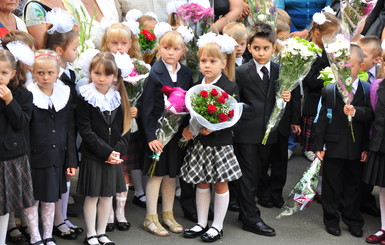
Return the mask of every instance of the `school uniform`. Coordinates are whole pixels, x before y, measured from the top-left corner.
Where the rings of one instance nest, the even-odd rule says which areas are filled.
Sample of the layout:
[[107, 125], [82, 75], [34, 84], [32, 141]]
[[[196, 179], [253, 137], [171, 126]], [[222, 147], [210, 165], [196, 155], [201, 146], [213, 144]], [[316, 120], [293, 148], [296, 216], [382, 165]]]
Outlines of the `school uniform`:
[[[158, 121], [161, 117], [165, 109], [164, 102], [164, 95], [161, 91], [162, 86], [180, 87], [185, 90], [188, 90], [192, 84], [192, 74], [190, 70], [183, 65], [178, 64], [178, 68], [176, 72], [172, 74], [170, 65], [167, 64], [161, 60], [158, 60], [152, 67], [146, 82], [141, 100], [141, 111], [143, 128], [147, 143], [157, 139], [155, 133], [158, 125]], [[162, 176], [169, 175], [170, 178], [175, 178], [179, 172], [180, 167], [183, 159], [183, 154], [177, 143], [181, 137], [182, 126], [181, 125], [179, 132], [175, 134], [168, 144], [165, 146], [155, 169], [154, 176]], [[143, 170], [146, 174], [153, 161], [153, 159], [149, 157], [145, 157]], [[145, 156], [151, 156], [153, 153], [148, 146], [148, 144], [146, 144]]]
[[[61, 68], [60, 69], [59, 77], [62, 82], [66, 85], [70, 87], [71, 91], [72, 98], [76, 98], [77, 98], [76, 83], [76, 75], [74, 70], [72, 66], [68, 63], [67, 64], [65, 69]], [[72, 103], [76, 104], [76, 99], [74, 99]]]
[[[330, 122], [326, 112], [326, 103], [321, 108], [316, 128], [314, 141], [316, 151], [323, 151], [324, 144], [326, 148], [323, 164], [322, 203], [324, 214], [324, 223], [326, 227], [339, 227], [340, 213], [343, 221], [351, 228], [362, 228], [364, 221], [360, 213], [361, 183], [363, 175], [364, 165], [360, 160], [362, 152], [368, 151], [369, 127], [369, 123], [373, 116], [369, 96], [365, 94], [362, 84], [357, 80], [353, 82], [353, 86], [356, 91], [352, 103], [356, 110], [353, 120], [353, 126], [355, 141], [354, 143], [347, 117], [344, 113], [343, 110], [345, 104], [336, 88], [335, 94], [335, 105], [333, 111], [332, 121]], [[323, 92], [323, 97], [326, 102], [327, 99], [327, 94]]]
[[92, 82], [79, 88], [80, 95], [78, 96], [76, 113], [77, 123], [77, 127], [82, 138], [80, 149], [82, 156], [77, 190], [79, 194], [94, 197], [107, 197], [114, 196], [118, 193], [127, 191], [123, 171], [122, 164], [113, 164], [105, 163], [113, 151], [119, 152], [121, 156], [127, 153], [128, 145], [130, 134], [129, 132], [123, 135], [123, 111], [121, 105], [121, 98], [119, 92], [112, 86], [105, 95], [98, 92]]
[[[216, 183], [233, 181], [239, 179], [242, 174], [238, 162], [234, 153], [233, 145], [232, 128], [229, 128], [215, 131], [208, 135], [199, 134], [187, 151], [181, 171], [181, 176], [185, 182], [193, 184], [206, 183]], [[211, 84], [221, 88], [230, 95], [234, 94], [239, 95], [237, 85], [229, 80], [223, 73], [219, 79]]]
[[28, 125], [31, 117], [32, 109], [32, 94], [24, 88], [19, 87], [11, 90], [13, 99], [7, 106], [1, 98], [0, 101], [0, 176], [1, 180], [0, 185], [0, 217], [11, 212], [32, 206], [35, 202], [33, 192], [30, 165], [28, 157], [29, 152], [28, 131]]
[[56, 202], [60, 197], [62, 193], [66, 192], [66, 181], [64, 169], [72, 167], [77, 168], [76, 150], [74, 134], [74, 113], [71, 100], [70, 88], [60, 83], [55, 83], [51, 97], [46, 95], [39, 89], [37, 82], [29, 86], [28, 89], [33, 93], [33, 108], [30, 126], [30, 156], [35, 199], [44, 202]]
[[[256, 205], [255, 198], [260, 177], [261, 167], [270, 160], [270, 152], [271, 144], [277, 142], [277, 130], [271, 132], [266, 145], [261, 144], [266, 128], [267, 123], [275, 103], [276, 88], [279, 68], [277, 64], [270, 62], [263, 66], [268, 70], [268, 78], [265, 84], [263, 80], [262, 70], [262, 66], [258, 64], [253, 59], [236, 69], [236, 80], [239, 90], [240, 101], [246, 104], [242, 115], [234, 134], [235, 148], [235, 152], [243, 174], [239, 181], [239, 187], [240, 191], [239, 195], [240, 215], [240, 219], [243, 221], [244, 229], [257, 233], [261, 228], [258, 224], [264, 223], [260, 217], [260, 212]], [[275, 235], [274, 229], [265, 229], [265, 231], [259, 233], [265, 235]]]

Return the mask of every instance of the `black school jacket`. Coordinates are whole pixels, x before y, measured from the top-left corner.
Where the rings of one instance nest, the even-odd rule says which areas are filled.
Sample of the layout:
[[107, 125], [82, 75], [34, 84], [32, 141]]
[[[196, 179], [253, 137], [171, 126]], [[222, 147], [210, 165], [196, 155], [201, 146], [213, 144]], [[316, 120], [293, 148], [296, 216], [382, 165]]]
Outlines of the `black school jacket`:
[[347, 117], [343, 111], [344, 105], [345, 105], [337, 89], [336, 90], [336, 103], [333, 112], [332, 121], [329, 125], [329, 119], [326, 115], [326, 94], [324, 91], [323, 94], [324, 102], [320, 111], [314, 138], [315, 147], [315, 151], [323, 151], [323, 145], [326, 144], [326, 148], [325, 157], [330, 158], [335, 158], [353, 160], [360, 159], [362, 151], [368, 151], [369, 137], [369, 130], [370, 122], [373, 117], [373, 112], [370, 103], [370, 96], [364, 94], [361, 82], [359, 82], [356, 93], [351, 104], [355, 107], [356, 111], [355, 115], [353, 118], [353, 127], [355, 138], [355, 142], [353, 142], [350, 128]]
[[370, 141], [369, 149], [372, 151], [385, 153], [385, 137], [384, 133], [385, 121], [385, 80], [383, 80], [380, 84], [380, 85], [377, 91], [378, 98], [377, 103], [375, 109], [375, 116], [373, 124], [372, 133], [372, 137]]
[[[203, 146], [219, 146], [232, 145], [233, 143], [233, 127], [229, 128], [223, 130], [215, 131], [210, 134], [206, 136], [199, 134], [197, 138], [201, 142]], [[235, 97], [238, 101], [239, 97], [238, 96], [239, 92], [236, 83], [230, 81], [226, 75], [222, 74], [221, 78], [217, 81], [214, 85], [219, 87], [223, 89], [224, 91], [230, 95], [236, 95]], [[197, 83], [200, 84], [201, 82]]]
[[[239, 89], [239, 94], [240, 102], [247, 104], [244, 108], [243, 113], [234, 134], [234, 141], [238, 143], [249, 144], [256, 144], [261, 143], [265, 133], [266, 125], [275, 104], [276, 88], [277, 85], [276, 80], [278, 79], [279, 71], [279, 66], [271, 61], [270, 74], [270, 79], [267, 94], [265, 91], [262, 80], [256, 70], [256, 66], [254, 61], [252, 58], [250, 61], [236, 68], [236, 83]], [[275, 143], [277, 139], [277, 130], [271, 132], [267, 143], [270, 144]]]
[[172, 80], [169, 74], [167, 69], [162, 60], [158, 60], [160, 61], [155, 62], [151, 69], [150, 73], [146, 81], [144, 88], [143, 94], [141, 97], [141, 112], [143, 127], [147, 142], [150, 142], [156, 139], [155, 132], [157, 128], [157, 121], [161, 116], [164, 110], [164, 96], [160, 89], [165, 85], [173, 87], [180, 87], [187, 91], [192, 85], [192, 72], [187, 68], [183, 64], [177, 74], [177, 83], [172, 82]]
[[0, 101], [0, 160], [3, 161], [17, 158], [24, 155], [29, 154], [29, 143], [26, 137], [26, 131], [28, 131], [28, 127], [32, 112], [32, 101], [33, 97], [31, 92], [24, 88], [16, 88], [11, 90], [13, 99], [7, 106], [1, 98]]

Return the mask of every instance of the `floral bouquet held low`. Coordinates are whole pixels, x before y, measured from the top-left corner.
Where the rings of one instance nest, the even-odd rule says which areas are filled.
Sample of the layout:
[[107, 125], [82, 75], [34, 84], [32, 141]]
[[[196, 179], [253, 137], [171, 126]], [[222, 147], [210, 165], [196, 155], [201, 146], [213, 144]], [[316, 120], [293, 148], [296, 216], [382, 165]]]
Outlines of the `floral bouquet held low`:
[[[351, 104], [353, 97], [352, 89], [353, 87], [353, 83], [351, 75], [350, 52], [350, 40], [340, 33], [338, 34], [323, 38], [324, 47], [331, 65], [330, 66], [333, 72], [336, 82], [338, 90], [342, 97], [345, 104]], [[354, 131], [353, 130], [352, 117], [348, 115], [348, 119], [351, 130], [353, 141], [355, 141]]]
[[[165, 109], [162, 116], [158, 119], [158, 125], [157, 129], [155, 133], [157, 139], [165, 146], [172, 138], [178, 131], [181, 124], [182, 124], [183, 120], [188, 113], [186, 109], [185, 102], [186, 91], [179, 87], [162, 86], [162, 91], [168, 99], [165, 102]], [[160, 152], [154, 152], [152, 156], [149, 156], [154, 160], [147, 173], [148, 176], [152, 177], [154, 173], [161, 154]]]
[[281, 64], [281, 68], [279, 72], [278, 89], [276, 96], [276, 103], [267, 124], [266, 131], [261, 144], [266, 144], [270, 133], [277, 127], [283, 115], [287, 103], [281, 98], [281, 94], [285, 91], [292, 91], [304, 78], [310, 70], [312, 65], [316, 58], [322, 51], [313, 43], [296, 37], [285, 40], [282, 44], [282, 49], [279, 55], [279, 64]]

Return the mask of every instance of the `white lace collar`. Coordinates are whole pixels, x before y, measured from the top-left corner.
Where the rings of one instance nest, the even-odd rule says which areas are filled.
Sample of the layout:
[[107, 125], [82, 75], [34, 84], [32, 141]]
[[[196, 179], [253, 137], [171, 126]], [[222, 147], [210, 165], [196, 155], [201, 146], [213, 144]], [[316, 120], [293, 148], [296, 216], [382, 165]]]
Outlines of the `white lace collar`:
[[116, 89], [115, 86], [111, 86], [108, 91], [105, 95], [102, 94], [98, 91], [93, 83], [88, 84], [80, 87], [79, 90], [80, 93], [89, 104], [96, 108], [97, 107], [99, 108], [101, 112], [108, 111], [112, 111], [119, 107], [121, 103], [121, 99], [120, 94]]
[[37, 83], [32, 83], [28, 86], [28, 90], [32, 92], [33, 96], [33, 104], [38, 108], [47, 110], [48, 109], [50, 104], [54, 106], [55, 111], [57, 112], [64, 108], [67, 104], [70, 96], [70, 88], [62, 83], [54, 82], [53, 92], [51, 96], [48, 96], [42, 92], [39, 88]]

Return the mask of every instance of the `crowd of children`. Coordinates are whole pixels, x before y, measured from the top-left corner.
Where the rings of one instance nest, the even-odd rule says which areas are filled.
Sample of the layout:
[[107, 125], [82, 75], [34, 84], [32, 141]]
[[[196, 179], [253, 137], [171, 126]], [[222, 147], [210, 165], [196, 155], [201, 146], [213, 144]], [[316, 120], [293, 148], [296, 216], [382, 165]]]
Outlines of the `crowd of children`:
[[[237, 211], [244, 230], [266, 236], [275, 236], [275, 230], [264, 222], [257, 204], [268, 208], [284, 206], [283, 191], [286, 180], [287, 164], [299, 140], [306, 158], [312, 161], [317, 158], [323, 161], [322, 182], [318, 189], [318, 197], [322, 202], [324, 224], [327, 232], [337, 236], [341, 234], [340, 217], [354, 237], [362, 237], [364, 221], [360, 212], [366, 201], [374, 201], [372, 194], [373, 186], [380, 186], [381, 229], [365, 239], [370, 243], [385, 243], [385, 139], [384, 134], [385, 94], [383, 58], [380, 39], [370, 36], [362, 38], [349, 49], [354, 95], [352, 102], [346, 106], [333, 83], [324, 88], [323, 81], [318, 78], [321, 70], [330, 65], [323, 44], [323, 38], [340, 30], [340, 21], [331, 13], [321, 12], [325, 19], [323, 23], [313, 21], [307, 38], [323, 50], [300, 85], [292, 91], [285, 91], [279, 95], [287, 104], [285, 113], [276, 130], [271, 133], [266, 145], [262, 143], [268, 120], [275, 104], [281, 42], [289, 38], [290, 18], [285, 11], [278, 11], [277, 30], [260, 21], [247, 29], [243, 23], [229, 23], [223, 29], [223, 34], [230, 37], [236, 46], [208, 40], [200, 42], [197, 54], [201, 75], [197, 84], [214, 84], [246, 105], [237, 126], [216, 131], [203, 128], [194, 137], [187, 118], [166, 146], [156, 136], [157, 124], [165, 108], [162, 86], [178, 87], [187, 90], [194, 86], [192, 71], [185, 66], [186, 42], [185, 34], [174, 26], [157, 37], [157, 59], [153, 61], [140, 101], [137, 105], [131, 105], [123, 80], [124, 62], [117, 56], [126, 55], [141, 60], [142, 56], [137, 35], [125, 24], [115, 23], [108, 26], [101, 40], [100, 50], [90, 60], [85, 84], [81, 83], [72, 65], [78, 56], [79, 36], [75, 19], [68, 20], [51, 19], [44, 45], [38, 43], [26, 32], [12, 31], [1, 38], [0, 63], [0, 207], [0, 245], [5, 244], [7, 235], [10, 242], [17, 243], [28, 240], [29, 244], [56, 244], [53, 235], [70, 240], [76, 239], [84, 230], [66, 219], [71, 179], [78, 171], [77, 192], [85, 197], [83, 211], [86, 227], [85, 244], [115, 244], [105, 233], [116, 229], [126, 232], [131, 226], [124, 215], [129, 185], [135, 186], [134, 203], [146, 209], [143, 225], [143, 229], [157, 236], [168, 236], [169, 232], [182, 233], [185, 238], [200, 238], [205, 242], [214, 242], [223, 237], [223, 225], [227, 210]], [[181, 203], [185, 216], [197, 224], [186, 230], [175, 220], [173, 212], [177, 186], [180, 180]], [[141, 27], [152, 28], [158, 24], [155, 17], [144, 15], [138, 20]], [[153, 152], [161, 153], [152, 177], [144, 178], [154, 160], [149, 157]], [[328, 118], [326, 101], [330, 100], [330, 95], [334, 98], [333, 121]], [[352, 139], [347, 116], [353, 117], [355, 139]], [[181, 138], [190, 140], [186, 150], [177, 145]], [[368, 81], [362, 81], [357, 74], [362, 71], [368, 72]], [[215, 192], [212, 216], [210, 184]], [[22, 219], [22, 228], [15, 226], [15, 215]], [[159, 196], [161, 196], [162, 216], [158, 217]], [[139, 123], [139, 128], [131, 129], [133, 118]], [[179, 23], [173, 14], [172, 24]], [[320, 99], [323, 107], [317, 110]], [[40, 45], [45, 49], [35, 50]]]

